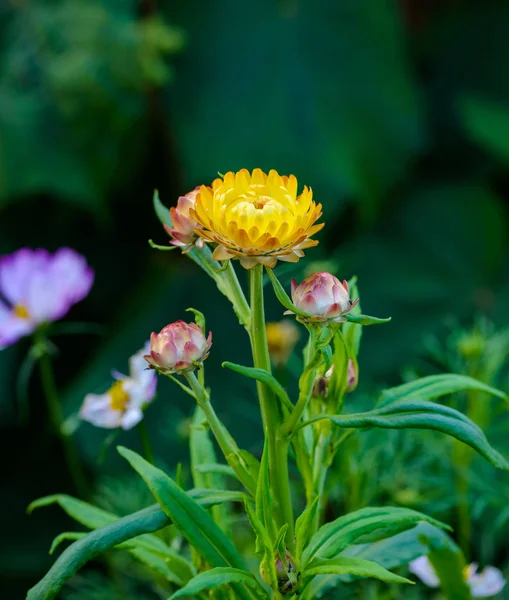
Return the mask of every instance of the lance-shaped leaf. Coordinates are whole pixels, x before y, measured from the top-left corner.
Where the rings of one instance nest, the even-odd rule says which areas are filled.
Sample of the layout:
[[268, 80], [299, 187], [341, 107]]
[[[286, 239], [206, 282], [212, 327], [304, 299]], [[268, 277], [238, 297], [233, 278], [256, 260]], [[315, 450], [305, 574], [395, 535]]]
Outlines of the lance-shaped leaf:
[[[98, 529], [116, 522], [120, 519], [120, 517], [83, 501], [64, 494], [59, 494], [41, 498], [31, 503], [27, 509], [29, 513], [36, 509], [56, 504], [60, 506], [68, 515], [79, 523], [90, 529]], [[137, 546], [147, 550], [164, 555], [169, 553], [176, 554], [166, 545], [162, 539], [153, 535], [145, 534], [137, 536]], [[166, 518], [166, 526], [172, 522]], [[150, 508], [157, 509], [159, 505], [155, 505]]]
[[508, 402], [509, 398], [505, 393], [468, 376], [456, 374], [439, 374], [421, 378], [383, 391], [378, 401], [377, 408], [382, 408], [399, 400], [408, 399], [424, 400], [429, 401], [457, 392], [470, 391], [481, 391], [499, 398]]
[[267, 385], [281, 402], [283, 406], [287, 408], [291, 412], [294, 407], [286, 391], [276, 378], [272, 376], [269, 372], [263, 369], [243, 366], [226, 361], [222, 363], [222, 366], [247, 377], [261, 382]]
[[[180, 586], [184, 585], [194, 576], [196, 572], [192, 564], [188, 562], [174, 551], [175, 556], [170, 557], [147, 550], [139, 545], [136, 538], [134, 538], [116, 546], [115, 549], [124, 550], [128, 551], [140, 561], [169, 581]], [[65, 541], [75, 541], [85, 539], [89, 534], [85, 532], [64, 532], [56, 537], [52, 542], [49, 554], [53, 554], [60, 544]]]
[[167, 226], [171, 229], [173, 226], [169, 209], [164, 206], [159, 197], [158, 190], [154, 190], [153, 199], [153, 206], [157, 217], [163, 226]]
[[250, 502], [246, 500], [245, 504], [245, 508], [248, 519], [255, 534], [257, 542], [256, 546], [258, 552], [258, 548], [263, 549], [263, 556], [264, 554], [263, 564], [268, 576], [270, 582], [273, 588], [277, 586], [277, 576], [274, 558], [274, 546], [267, 530], [256, 514], [252, 507]]
[[413, 582], [405, 578], [392, 573], [375, 562], [363, 559], [344, 557], [339, 557], [334, 559], [314, 559], [306, 568], [302, 574], [303, 579], [320, 575], [352, 575], [360, 577], [375, 578], [385, 582], [394, 583], [408, 583], [412, 584]]
[[185, 586], [171, 596], [169, 600], [175, 600], [182, 597], [197, 595], [204, 591], [207, 591], [218, 587], [234, 583], [240, 584], [244, 584], [252, 588], [256, 593], [256, 597], [262, 599], [270, 598], [253, 575], [248, 571], [232, 568], [226, 568], [215, 568], [201, 573], [195, 577]]
[[[456, 558], [449, 557], [443, 562], [449, 566], [448, 572], [450, 580], [456, 579], [455, 596], [446, 596], [451, 599], [471, 600], [469, 592], [465, 588], [462, 573], [462, 569], [465, 564], [462, 553], [446, 532], [433, 526], [429, 523], [421, 522], [416, 527], [393, 536], [375, 542], [351, 545], [342, 552], [340, 557], [358, 558], [375, 562], [387, 569], [393, 569], [406, 566], [413, 560], [421, 556], [429, 554], [433, 549], [439, 549], [447, 555], [454, 554]], [[322, 597], [325, 591], [337, 585], [339, 581], [350, 582], [353, 577], [346, 575], [332, 575], [313, 579], [308, 592], [308, 598]], [[461, 581], [457, 580], [458, 576]]]
[[295, 528], [296, 546], [296, 556], [297, 560], [300, 560], [303, 550], [308, 544], [313, 525], [319, 505], [320, 496], [317, 496], [314, 500], [302, 513], [297, 519]]
[[438, 527], [448, 528], [447, 526], [419, 512], [404, 508], [394, 507], [385, 507], [381, 508], [364, 508], [341, 517], [321, 527], [311, 539], [309, 544], [304, 550], [302, 560], [306, 567], [315, 556], [327, 559], [334, 558], [351, 544], [366, 541], [374, 541], [388, 537], [405, 530], [413, 527], [422, 521], [430, 523]]
[[264, 447], [261, 460], [256, 492], [256, 514], [261, 523], [263, 524], [273, 541], [277, 535], [277, 530], [273, 518], [273, 501], [270, 484], [269, 473], [269, 437], [266, 432]]
[[170, 522], [167, 516], [159, 506], [153, 506], [123, 518], [111, 524], [91, 532], [82, 539], [74, 543], [62, 553], [45, 576], [32, 588], [27, 592], [27, 600], [50, 600], [56, 598], [66, 581], [78, 571], [83, 565], [96, 556], [132, 538], [159, 530], [167, 526]]
[[350, 312], [342, 316], [350, 323], [366, 326], [377, 324], [381, 324], [386, 323], [391, 321], [391, 317], [385, 318], [380, 318], [361, 314], [357, 314]]
[[149, 463], [137, 454], [123, 447], [119, 447], [118, 451], [131, 465], [143, 479], [164, 511], [190, 543], [205, 559], [211, 566], [227, 566], [241, 569], [245, 568], [243, 561], [232, 542], [221, 530], [204, 508], [197, 503], [168, 476], [162, 471]]
[[463, 414], [449, 407], [431, 402], [412, 400], [395, 402], [378, 409], [364, 413], [360, 413], [345, 415], [334, 415], [322, 414], [302, 424], [302, 427], [323, 419], [328, 419], [338, 426], [344, 428], [368, 428], [372, 427], [390, 429], [428, 429], [438, 431], [449, 435], [470, 446], [496, 467], [509, 470], [509, 463], [499, 452], [492, 448], [481, 429]]
[[244, 502], [247, 496], [243, 492], [237, 491], [217, 489], [218, 490], [202, 488], [195, 488], [188, 491], [187, 494], [205, 508], [208, 508], [224, 504], [230, 502]]
[[288, 310], [300, 316], [307, 317], [311, 315], [299, 309], [295, 306], [290, 298], [277, 278], [275, 274], [272, 269], [267, 267], [266, 270], [273, 287], [276, 296], [280, 303]]

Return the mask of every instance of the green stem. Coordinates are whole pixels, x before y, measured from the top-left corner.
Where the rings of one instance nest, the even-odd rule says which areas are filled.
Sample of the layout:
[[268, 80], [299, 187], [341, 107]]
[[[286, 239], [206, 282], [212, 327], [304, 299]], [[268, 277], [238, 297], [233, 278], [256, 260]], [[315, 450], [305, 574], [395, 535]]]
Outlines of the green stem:
[[232, 260], [230, 260], [226, 269], [222, 274], [222, 276], [225, 282], [225, 286], [228, 291], [227, 295], [232, 304], [240, 323], [249, 330], [251, 318], [251, 310], [236, 274]]
[[228, 463], [234, 470], [237, 476], [241, 481], [249, 492], [254, 494], [256, 490], [256, 482], [252, 480], [247, 471], [241, 466], [232, 463], [232, 457], [239, 457], [240, 453], [236, 443], [219, 419], [213, 408], [208, 395], [196, 376], [192, 371], [184, 374], [190, 386], [194, 396], [199, 406], [202, 410], [212, 432]]
[[[78, 455], [69, 436], [65, 434], [62, 428], [63, 422], [63, 415], [55, 382], [51, 360], [50, 356], [45, 348], [40, 357], [39, 362], [42, 389], [45, 397], [48, 411], [54, 432], [57, 434], [60, 440], [68, 470], [74, 485], [75, 489], [79, 496], [86, 497], [87, 487], [86, 479], [84, 471]], [[38, 343], [46, 344], [45, 339], [40, 339]]]
[[[275, 500], [276, 520], [278, 527], [288, 524], [286, 540], [290, 552], [294, 552], [294, 523], [288, 469], [288, 449], [289, 443], [282, 434], [280, 428], [281, 423], [276, 400], [272, 391], [267, 385], [257, 381], [257, 387], [264, 429], [269, 437], [269, 469], [272, 492]], [[265, 370], [270, 373], [271, 368], [266, 335], [263, 295], [263, 265], [257, 265], [249, 271], [251, 314], [250, 334], [254, 366]]]
[[150, 440], [148, 429], [145, 424], [144, 419], [138, 423], [137, 427], [141, 442], [143, 450], [144, 455], [147, 461], [154, 465], [155, 465], [155, 459]]

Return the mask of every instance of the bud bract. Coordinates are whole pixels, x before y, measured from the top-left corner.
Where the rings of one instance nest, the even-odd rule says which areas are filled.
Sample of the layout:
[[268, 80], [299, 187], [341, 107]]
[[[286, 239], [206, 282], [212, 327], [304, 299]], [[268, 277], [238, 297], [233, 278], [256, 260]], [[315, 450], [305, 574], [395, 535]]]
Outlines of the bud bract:
[[325, 272], [317, 272], [305, 278], [298, 286], [295, 280], [292, 281], [292, 300], [296, 308], [308, 314], [308, 320], [313, 321], [334, 321], [339, 322], [344, 321], [343, 315], [347, 313], [354, 307], [358, 300], [351, 302], [349, 288], [347, 281], [340, 282], [336, 277], [329, 273]]
[[203, 247], [203, 239], [198, 237], [194, 231], [199, 225], [190, 215], [190, 209], [195, 207], [196, 197], [199, 192], [199, 187], [183, 196], [179, 197], [176, 207], [169, 208], [173, 227], [171, 228], [165, 225], [166, 232], [173, 238], [170, 243], [175, 246], [185, 248], [184, 252], [190, 250], [195, 243], [198, 247]]
[[198, 367], [202, 361], [206, 359], [209, 353], [212, 342], [212, 332], [206, 338], [201, 328], [195, 323], [188, 324], [180, 320], [163, 328], [159, 334], [152, 333], [150, 339], [150, 354], [145, 355], [145, 360], [149, 363], [149, 367], [155, 369], [160, 373], [165, 375], [175, 373], [190, 371]]

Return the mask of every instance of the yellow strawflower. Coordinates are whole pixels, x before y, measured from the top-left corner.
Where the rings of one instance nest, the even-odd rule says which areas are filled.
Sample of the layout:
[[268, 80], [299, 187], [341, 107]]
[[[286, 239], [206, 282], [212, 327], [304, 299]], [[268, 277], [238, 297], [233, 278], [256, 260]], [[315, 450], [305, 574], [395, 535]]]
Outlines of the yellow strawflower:
[[297, 181], [295, 176], [281, 176], [273, 169], [268, 175], [259, 169], [254, 169], [251, 174], [246, 168], [236, 173], [229, 172], [222, 178], [215, 179], [211, 187], [201, 185], [194, 207], [190, 209], [190, 213], [200, 227], [195, 232], [207, 241], [217, 244], [212, 257], [217, 260], [240, 259], [242, 266], [248, 269], [260, 263], [273, 268], [278, 260], [296, 262], [304, 255], [303, 250], [319, 243], [310, 237], [320, 230], [324, 224], [314, 224], [321, 215], [321, 205], [312, 201], [312, 191], [305, 186], [301, 194], [297, 196]]

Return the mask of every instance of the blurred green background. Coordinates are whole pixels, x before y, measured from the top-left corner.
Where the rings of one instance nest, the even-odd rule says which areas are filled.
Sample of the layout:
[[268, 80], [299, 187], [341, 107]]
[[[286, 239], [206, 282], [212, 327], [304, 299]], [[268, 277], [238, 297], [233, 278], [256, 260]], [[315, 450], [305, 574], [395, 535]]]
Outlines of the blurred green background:
[[[509, 294], [508, 236], [509, 158], [509, 5], [506, 0], [234, 0], [169, 2], [148, 0], [5, 0], [0, 5], [0, 254], [23, 246], [57, 248], [66, 244], [82, 252], [97, 271], [93, 291], [66, 319], [101, 324], [102, 330], [54, 339], [60, 351], [56, 365], [67, 416], [76, 413], [85, 394], [108, 386], [111, 369], [125, 370], [127, 359], [155, 329], [186, 315], [188, 305], [204, 311], [215, 337], [207, 368], [218, 412], [252, 451], [259, 452], [261, 439], [253, 387], [219, 366], [224, 359], [250, 364], [246, 339], [224, 300], [195, 265], [176, 252], [168, 254], [149, 249], [148, 238], [165, 245], [168, 239], [151, 208], [154, 187], [167, 207], [175, 204], [178, 196], [228, 170], [259, 167], [296, 175], [324, 206], [325, 227], [317, 247], [291, 272], [281, 268], [282, 281], [324, 268], [345, 279], [357, 274], [364, 313], [394, 317], [390, 325], [365, 331], [361, 356], [361, 392], [399, 381], [405, 369], [417, 363], [426, 338], [483, 314], [499, 326], [505, 326]], [[55, 534], [74, 527], [56, 508], [25, 515], [29, 501], [49, 493], [73, 492], [57, 442], [50, 433], [36, 374], [30, 381], [27, 406], [18, 373], [29, 346], [26, 340], [0, 354], [0, 413], [2, 469], [0, 575], [5, 598], [19, 599], [55, 560], [46, 553]], [[175, 386], [161, 385], [158, 400], [146, 414], [158, 455], [172, 469], [187, 458], [185, 420], [193, 409]], [[121, 433], [113, 442], [107, 433], [85, 424], [76, 432], [79, 449], [99, 490], [113, 473], [129, 472], [113, 450], [117, 442], [139, 448], [136, 433]], [[116, 501], [130, 510], [139, 499], [123, 489]], [[508, 557], [502, 543], [500, 556], [493, 549], [484, 557], [502, 566]], [[268, 318], [278, 319], [282, 311], [268, 292]]]

